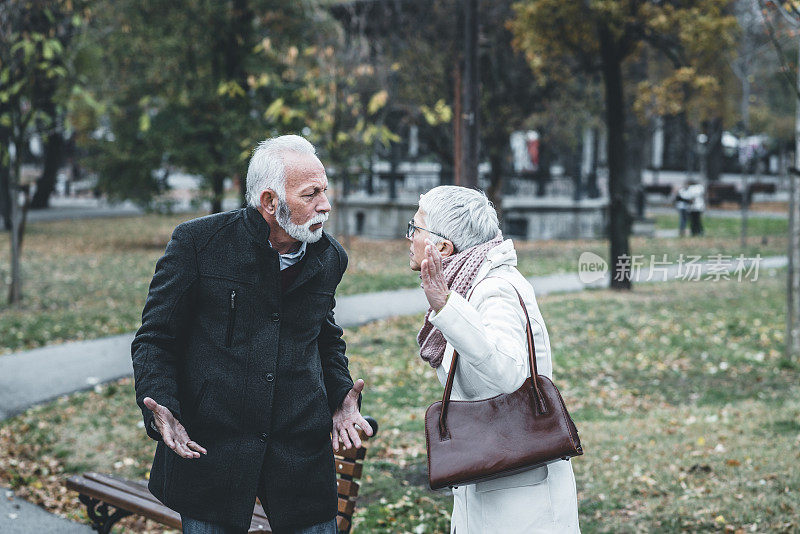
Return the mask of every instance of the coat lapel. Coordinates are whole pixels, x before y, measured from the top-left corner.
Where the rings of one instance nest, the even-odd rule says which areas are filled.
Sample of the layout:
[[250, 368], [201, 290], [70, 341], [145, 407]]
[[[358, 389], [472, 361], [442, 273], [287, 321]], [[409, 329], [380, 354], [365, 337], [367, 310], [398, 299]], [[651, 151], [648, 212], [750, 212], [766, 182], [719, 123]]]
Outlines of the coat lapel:
[[284, 295], [287, 295], [317, 275], [323, 267], [320, 257], [330, 244], [326, 236], [315, 243], [308, 245], [301, 272], [289, 287], [285, 290]]

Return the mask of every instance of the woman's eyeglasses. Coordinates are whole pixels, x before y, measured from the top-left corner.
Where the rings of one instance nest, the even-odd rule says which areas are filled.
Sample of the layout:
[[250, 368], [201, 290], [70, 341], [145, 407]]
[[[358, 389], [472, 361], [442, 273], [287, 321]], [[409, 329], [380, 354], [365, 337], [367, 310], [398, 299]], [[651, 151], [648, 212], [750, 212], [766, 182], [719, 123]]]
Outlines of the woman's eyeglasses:
[[414, 234], [415, 230], [423, 230], [435, 235], [444, 239], [448, 239], [448, 238], [440, 234], [424, 228], [415, 225], [412, 219], [408, 224], [406, 236], [407, 239], [412, 239]]

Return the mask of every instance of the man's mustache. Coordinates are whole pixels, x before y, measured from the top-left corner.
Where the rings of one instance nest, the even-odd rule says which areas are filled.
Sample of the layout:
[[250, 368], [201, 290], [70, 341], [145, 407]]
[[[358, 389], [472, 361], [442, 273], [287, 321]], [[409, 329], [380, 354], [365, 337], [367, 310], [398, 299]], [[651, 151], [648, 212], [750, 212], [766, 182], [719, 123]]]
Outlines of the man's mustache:
[[303, 225], [307, 228], [313, 225], [326, 222], [329, 217], [329, 213], [320, 213], [311, 218], [308, 222]]

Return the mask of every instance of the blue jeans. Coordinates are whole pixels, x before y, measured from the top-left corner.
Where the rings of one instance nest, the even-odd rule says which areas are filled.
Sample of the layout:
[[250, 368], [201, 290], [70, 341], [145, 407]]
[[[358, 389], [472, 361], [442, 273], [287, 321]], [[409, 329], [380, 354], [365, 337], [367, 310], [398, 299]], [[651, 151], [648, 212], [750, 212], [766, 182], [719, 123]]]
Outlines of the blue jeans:
[[241, 529], [227, 525], [199, 520], [182, 515], [181, 516], [182, 526], [184, 534], [246, 534], [248, 529]]
[[[194, 519], [181, 515], [184, 534], [243, 534], [247, 532], [247, 529], [238, 529], [234, 527]], [[276, 534], [338, 534], [336, 519], [332, 520], [305, 527], [299, 527], [276, 531], [272, 531]]]

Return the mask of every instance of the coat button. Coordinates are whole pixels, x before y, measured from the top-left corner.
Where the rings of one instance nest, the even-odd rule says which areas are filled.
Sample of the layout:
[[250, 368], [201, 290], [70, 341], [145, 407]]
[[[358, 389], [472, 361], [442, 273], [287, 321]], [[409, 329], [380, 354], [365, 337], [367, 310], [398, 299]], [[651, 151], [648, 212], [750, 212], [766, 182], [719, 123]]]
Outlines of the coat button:
[[274, 380], [274, 376], [272, 373], [268, 373], [266, 376], [267, 381], [269, 382], [273, 382]]
[[260, 436], [260, 441], [265, 443], [266, 442], [268, 437], [266, 433], [262, 433]]
[[280, 313], [276, 312], [275, 312], [271, 314], [271, 320], [274, 322], [279, 322], [280, 320]]

